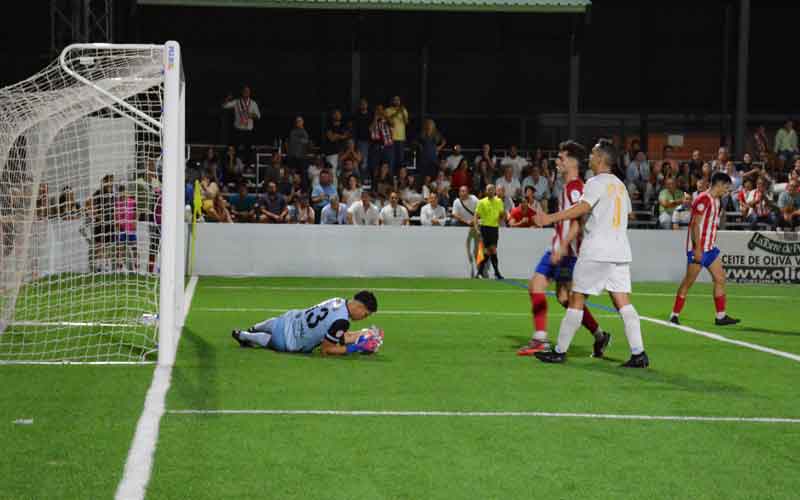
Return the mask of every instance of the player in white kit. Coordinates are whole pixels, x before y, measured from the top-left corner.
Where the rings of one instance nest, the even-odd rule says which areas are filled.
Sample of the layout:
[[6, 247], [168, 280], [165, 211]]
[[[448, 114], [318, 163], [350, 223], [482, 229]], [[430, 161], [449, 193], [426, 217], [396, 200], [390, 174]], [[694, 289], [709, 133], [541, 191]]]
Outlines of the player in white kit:
[[626, 187], [611, 171], [617, 157], [616, 150], [610, 141], [601, 138], [590, 153], [590, 166], [596, 175], [587, 182], [580, 201], [567, 210], [552, 214], [536, 213], [536, 225], [543, 226], [569, 219], [576, 219], [587, 216], [581, 249], [574, 271], [572, 290], [570, 294], [568, 309], [560, 327], [557, 345], [552, 350], [539, 352], [535, 354], [542, 362], [561, 363], [565, 361], [568, 348], [575, 334], [581, 325], [586, 295], [599, 295], [604, 290], [608, 291], [613, 302], [623, 320], [625, 332], [632, 354], [623, 367], [646, 368], [650, 363], [644, 350], [639, 316], [629, 298], [631, 290], [630, 265], [632, 258], [627, 232], [628, 216], [632, 210], [631, 203]]

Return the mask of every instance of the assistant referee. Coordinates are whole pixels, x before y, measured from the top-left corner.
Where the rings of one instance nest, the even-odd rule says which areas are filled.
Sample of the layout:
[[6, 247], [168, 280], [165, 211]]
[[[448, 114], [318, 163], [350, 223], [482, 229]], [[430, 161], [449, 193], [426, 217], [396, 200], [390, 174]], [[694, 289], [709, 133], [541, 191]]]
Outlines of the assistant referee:
[[504, 202], [496, 196], [495, 186], [492, 184], [486, 185], [486, 192], [487, 196], [478, 201], [475, 211], [475, 216], [473, 222], [475, 228], [479, 229], [483, 243], [485, 257], [479, 266], [476, 278], [485, 278], [485, 269], [487, 260], [491, 260], [492, 265], [494, 269], [496, 279], [503, 279], [498, 266], [497, 247], [499, 236], [499, 227], [500, 223], [505, 217], [505, 209]]

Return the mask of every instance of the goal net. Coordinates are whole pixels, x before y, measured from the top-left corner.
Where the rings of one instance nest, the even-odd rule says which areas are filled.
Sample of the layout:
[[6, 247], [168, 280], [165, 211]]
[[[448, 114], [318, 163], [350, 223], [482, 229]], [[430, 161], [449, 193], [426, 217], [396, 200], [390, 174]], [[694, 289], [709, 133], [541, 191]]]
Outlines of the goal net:
[[180, 325], [184, 274], [182, 209], [184, 154], [184, 86], [178, 43], [159, 45], [76, 44], [65, 48], [59, 59], [29, 79], [0, 90], [0, 363], [81, 362], [109, 363], [172, 362], [176, 330]]

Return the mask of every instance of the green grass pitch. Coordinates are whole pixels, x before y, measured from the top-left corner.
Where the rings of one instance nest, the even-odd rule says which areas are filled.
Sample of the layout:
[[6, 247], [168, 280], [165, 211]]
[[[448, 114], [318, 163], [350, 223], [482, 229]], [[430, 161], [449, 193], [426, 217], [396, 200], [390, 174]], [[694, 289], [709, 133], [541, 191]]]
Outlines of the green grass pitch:
[[[593, 309], [601, 325], [615, 336], [605, 360], [591, 359], [591, 335], [578, 332], [566, 365], [550, 366], [515, 354], [531, 333], [529, 300], [526, 291], [509, 283], [437, 279], [200, 279], [180, 344], [167, 401], [167, 410], [324, 410], [571, 413], [664, 416], [800, 418], [799, 362], [645, 321], [641, 324], [652, 368], [641, 372], [617, 367], [629, 354], [620, 319], [604, 309]], [[280, 498], [327, 499], [579, 498], [594, 499], [781, 499], [797, 497], [800, 423], [626, 420], [540, 416], [403, 416], [216, 414], [168, 413], [163, 417], [148, 499]], [[0, 443], [0, 498], [108, 498], [113, 496], [152, 375], [152, 366], [0, 366]], [[379, 314], [354, 326], [381, 325], [387, 339], [379, 355], [338, 358], [281, 354], [259, 349], [241, 349], [230, 337], [231, 328], [244, 327], [289, 308], [305, 307], [333, 296], [349, 296], [361, 288], [378, 290]], [[796, 287], [729, 285], [728, 310], [743, 323], [726, 329], [714, 326], [709, 285], [696, 285], [681, 318], [686, 326], [800, 356], [800, 301]], [[632, 300], [642, 316], [664, 319], [671, 308], [675, 284], [636, 283]], [[551, 297], [549, 331], [554, 340], [563, 311]], [[30, 426], [12, 422], [32, 418]], [[593, 303], [609, 306], [603, 296]]]

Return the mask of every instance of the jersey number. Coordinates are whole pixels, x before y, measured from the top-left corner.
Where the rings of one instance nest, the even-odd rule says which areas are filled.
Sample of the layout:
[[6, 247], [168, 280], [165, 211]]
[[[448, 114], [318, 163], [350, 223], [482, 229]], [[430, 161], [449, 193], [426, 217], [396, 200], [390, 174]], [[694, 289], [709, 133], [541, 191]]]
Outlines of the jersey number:
[[614, 210], [612, 224], [613, 228], [616, 229], [620, 227], [621, 221], [621, 206], [623, 201], [622, 198], [622, 185], [616, 188], [612, 185], [608, 185], [608, 193], [610, 196], [614, 196]]
[[320, 322], [326, 318], [329, 313], [328, 309], [324, 307], [318, 308], [314, 307], [306, 311], [305, 319], [309, 329], [314, 329]]

